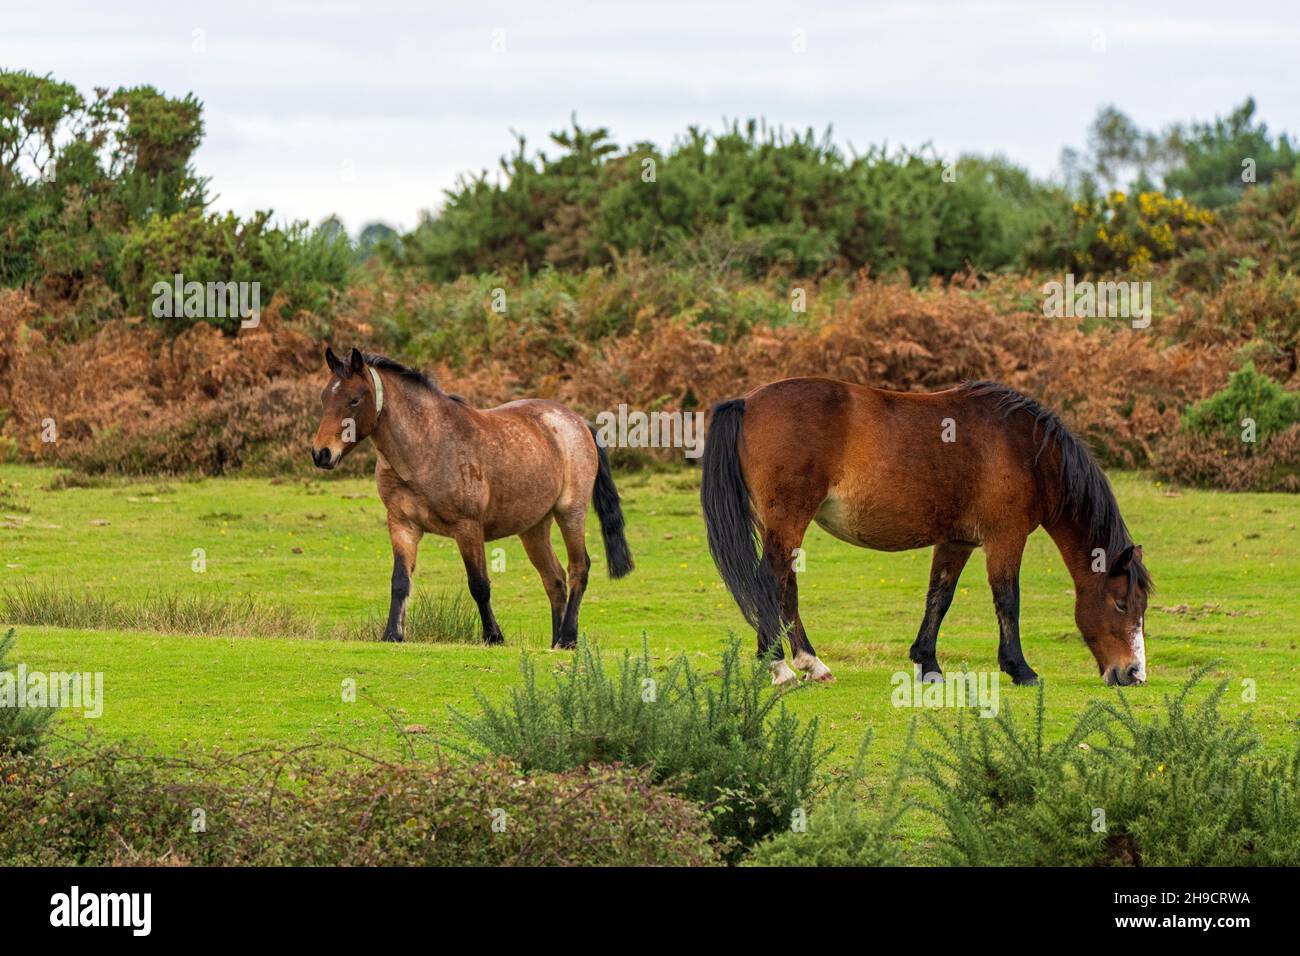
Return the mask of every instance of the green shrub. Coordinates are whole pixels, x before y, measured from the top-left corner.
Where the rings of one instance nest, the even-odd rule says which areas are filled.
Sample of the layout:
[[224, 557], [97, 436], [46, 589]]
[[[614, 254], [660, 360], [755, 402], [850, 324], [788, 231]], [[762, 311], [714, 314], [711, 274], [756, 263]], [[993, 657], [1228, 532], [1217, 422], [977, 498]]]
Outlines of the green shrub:
[[914, 151], [877, 148], [847, 157], [826, 134], [778, 130], [752, 119], [713, 133], [692, 127], [665, 152], [644, 141], [619, 148], [604, 129], [573, 128], [551, 135], [558, 152], [529, 155], [522, 137], [515, 152], [501, 159], [502, 183], [490, 182], [485, 174], [464, 178], [448, 193], [440, 210], [403, 238], [398, 260], [439, 281], [509, 268], [579, 270], [609, 264], [635, 251], [717, 275], [728, 271], [758, 277], [773, 271], [805, 276], [869, 266], [875, 274], [907, 273], [913, 280], [973, 268], [994, 269], [1009, 266], [1043, 218], [1066, 206], [1058, 189], [1036, 181], [1003, 159], [965, 159], [951, 167], [929, 148]]
[[1270, 378], [1257, 372], [1252, 361], [1248, 361], [1229, 378], [1228, 385], [1218, 393], [1188, 408], [1182, 416], [1183, 427], [1195, 434], [1240, 437], [1243, 420], [1249, 418], [1255, 421], [1257, 440], [1262, 443], [1300, 422], [1300, 393], [1288, 392]]
[[[21, 708], [6, 705], [4, 700], [0, 698], [0, 754], [21, 754], [35, 752], [42, 744], [54, 713], [51, 708]], [[17, 680], [17, 675], [7, 657], [15, 644], [16, 631], [11, 627], [0, 639], [0, 681]], [[12, 687], [16, 691], [16, 683]]]
[[1284, 760], [1257, 756], [1258, 740], [1245, 721], [1227, 722], [1217, 710], [1228, 681], [1221, 682], [1199, 705], [1189, 709], [1188, 700], [1208, 668], [1194, 674], [1156, 720], [1139, 721], [1121, 693], [1119, 705], [1092, 705], [1063, 740], [1048, 748], [1043, 741], [1044, 696], [1040, 689], [1034, 730], [1026, 733], [1006, 706], [990, 727], [976, 717], [973, 733], [963, 712], [954, 733], [940, 727], [943, 745], [923, 752], [923, 773], [939, 797], [932, 808], [946, 829], [941, 848], [949, 862], [964, 865], [1125, 865], [1190, 866], [1291, 865], [1300, 864], [1300, 751]]
[[1072, 268], [1084, 273], [1132, 272], [1142, 275], [1149, 274], [1151, 264], [1175, 259], [1205, 245], [1216, 215], [1179, 198], [1148, 189], [1131, 195], [1114, 190], [1104, 197], [1084, 195], [1060, 215], [1045, 222], [1027, 250], [1025, 258], [1030, 267], [1049, 269]]
[[563, 774], [523, 774], [505, 760], [475, 765], [374, 764], [355, 769], [330, 768], [320, 760], [264, 753], [172, 760], [141, 753], [127, 747], [98, 745], [77, 750], [57, 761], [43, 757], [0, 757], [0, 862], [6, 865], [144, 865], [371, 866], [710, 865], [717, 859], [702, 810], [649, 784], [645, 774], [619, 768], [595, 767]]
[[[160, 282], [171, 288], [178, 273], [186, 283], [258, 283], [259, 306], [265, 310], [277, 292], [287, 298], [290, 309], [326, 311], [334, 291], [345, 286], [352, 260], [352, 250], [347, 238], [334, 228], [310, 229], [304, 222], [282, 228], [270, 226], [270, 212], [260, 212], [246, 221], [232, 215], [206, 215], [195, 209], [165, 217], [156, 217], [127, 234], [120, 255], [121, 289], [126, 309], [136, 315], [151, 316], [158, 297], [152, 289]], [[185, 316], [182, 302], [168, 299], [170, 316], [159, 316], [174, 331], [203, 320], [232, 333], [243, 319], [239, 314], [219, 316], [204, 308], [202, 316]]]
[[638, 657], [626, 652], [615, 675], [607, 672], [599, 652], [583, 639], [566, 670], [550, 687], [539, 686], [531, 656], [522, 658], [522, 685], [511, 689], [508, 701], [499, 707], [477, 693], [481, 713], [472, 717], [453, 710], [455, 720], [472, 742], [492, 753], [510, 758], [527, 770], [562, 771], [591, 764], [618, 762], [649, 769], [652, 781], [707, 807], [713, 830], [731, 858], [767, 835], [789, 827], [793, 814], [806, 806], [817, 790], [817, 771], [829, 750], [818, 748], [816, 717], [805, 726], [781, 704], [766, 663], [742, 664], [738, 641], [733, 640], [724, 652], [720, 677], [715, 683], [697, 674], [684, 654], [660, 670], [655, 667], [646, 644]]
[[913, 725], [897, 769], [882, 800], [868, 808], [855, 792], [860, 785], [866, 742], [853, 772], [811, 810], [803, 827], [792, 827], [774, 834], [756, 846], [741, 863], [746, 866], [835, 867], [869, 867], [902, 865], [901, 848], [896, 836], [897, 823], [908, 806], [900, 796], [913, 740]]

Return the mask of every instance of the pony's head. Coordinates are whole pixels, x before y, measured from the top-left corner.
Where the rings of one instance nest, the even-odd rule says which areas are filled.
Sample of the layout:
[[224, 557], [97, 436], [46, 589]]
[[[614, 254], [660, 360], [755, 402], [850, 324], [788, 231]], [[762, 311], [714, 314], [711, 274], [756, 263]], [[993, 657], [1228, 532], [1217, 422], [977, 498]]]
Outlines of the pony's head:
[[312, 448], [313, 463], [318, 467], [332, 470], [360, 442], [370, 435], [376, 426], [382, 399], [382, 385], [376, 373], [358, 349], [353, 348], [347, 361], [341, 360], [327, 347], [324, 360], [332, 373], [321, 394], [323, 414]]
[[1078, 627], [1098, 664], [1101, 675], [1108, 684], [1130, 685], [1144, 683], [1147, 676], [1146, 665], [1144, 620], [1150, 588], [1150, 578], [1142, 564], [1142, 547], [1130, 545], [1111, 564], [1109, 568], [1077, 587], [1075, 616]]

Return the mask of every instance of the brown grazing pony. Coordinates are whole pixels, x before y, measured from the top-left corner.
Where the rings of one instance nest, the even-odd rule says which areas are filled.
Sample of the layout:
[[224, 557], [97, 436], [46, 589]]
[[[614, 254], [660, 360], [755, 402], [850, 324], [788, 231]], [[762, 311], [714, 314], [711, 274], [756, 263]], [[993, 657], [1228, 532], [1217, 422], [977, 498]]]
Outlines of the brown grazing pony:
[[[1083, 444], [1051, 413], [1029, 398], [994, 382], [979, 382], [928, 394], [902, 393], [817, 378], [779, 380], [715, 407], [704, 454], [701, 494], [710, 550], [727, 586], [758, 635], [759, 656], [772, 655], [774, 683], [797, 678], [782, 656], [781, 635], [788, 632], [794, 665], [813, 679], [832, 680], [829, 669], [817, 658], [800, 619], [793, 558], [811, 521], [843, 541], [876, 550], [895, 551], [934, 546], [924, 617], [909, 654], [924, 680], [943, 680], [935, 652], [938, 631], [972, 549], [983, 546], [1000, 632], [998, 662], [1018, 685], [1038, 680], [1022, 654], [1019, 631], [1019, 570], [1027, 536], [1040, 525], [1053, 538], [1075, 583], [1075, 620], [1107, 683], [1132, 684], [1146, 681], [1144, 617], [1151, 580], [1125, 526], [1109, 482]], [[755, 532], [762, 546], [761, 559], [755, 549]]]
[[[579, 606], [587, 585], [590, 562], [584, 538], [588, 504], [593, 500], [601, 526], [610, 577], [619, 578], [633, 570], [619, 501], [606, 454], [588, 423], [567, 407], [544, 400], [523, 400], [481, 411], [442, 391], [430, 377], [387, 358], [353, 349], [346, 362], [327, 349], [324, 357], [332, 374], [321, 395], [324, 412], [312, 450], [315, 465], [330, 470], [363, 439], [371, 437], [379, 454], [375, 480], [385, 506], [394, 557], [390, 611], [383, 639], [403, 641], [406, 609], [419, 543], [426, 531], [455, 540], [467, 571], [469, 589], [479, 609], [485, 643], [498, 644], [504, 640], [491, 608], [484, 542], [518, 534], [547, 591], [552, 611], [552, 647], [572, 648], [577, 643]], [[567, 580], [551, 544], [551, 521], [559, 525], [568, 556]]]

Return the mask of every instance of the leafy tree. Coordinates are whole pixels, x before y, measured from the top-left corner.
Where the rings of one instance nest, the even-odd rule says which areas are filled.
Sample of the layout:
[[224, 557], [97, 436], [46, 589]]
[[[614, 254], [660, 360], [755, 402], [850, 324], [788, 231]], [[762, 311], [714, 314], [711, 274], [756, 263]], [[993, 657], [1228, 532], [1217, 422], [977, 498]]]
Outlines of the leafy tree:
[[202, 137], [201, 103], [192, 96], [172, 100], [151, 87], [99, 89], [87, 100], [71, 85], [24, 71], [0, 71], [0, 252], [0, 283], [11, 286], [36, 284], [65, 299], [111, 296], [117, 254], [125, 231], [157, 214], [165, 216], [206, 205], [206, 182], [195, 175], [189, 162]]
[[1167, 187], [1178, 191], [1191, 202], [1213, 209], [1236, 203], [1250, 183], [1268, 184], [1278, 175], [1296, 171], [1300, 156], [1285, 133], [1273, 140], [1265, 123], [1255, 121], [1256, 104], [1253, 98], [1249, 98], [1226, 118], [1218, 117], [1211, 123], [1195, 124], [1182, 135], [1182, 163], [1166, 176]]
[[376, 222], [366, 225], [361, 231], [357, 240], [355, 257], [357, 261], [364, 261], [384, 251], [397, 252], [399, 247], [400, 237], [396, 230], [382, 222]]

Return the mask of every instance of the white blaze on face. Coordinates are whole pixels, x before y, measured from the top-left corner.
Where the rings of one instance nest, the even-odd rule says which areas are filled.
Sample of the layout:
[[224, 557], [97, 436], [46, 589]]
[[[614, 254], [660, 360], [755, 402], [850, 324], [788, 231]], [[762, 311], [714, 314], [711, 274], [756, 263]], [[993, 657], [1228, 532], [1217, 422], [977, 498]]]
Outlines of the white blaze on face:
[[1137, 676], [1138, 681], [1145, 682], [1147, 675], [1144, 633], [1144, 618], [1139, 618], [1137, 627], [1130, 639], [1131, 648], [1139, 668]]

